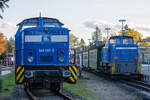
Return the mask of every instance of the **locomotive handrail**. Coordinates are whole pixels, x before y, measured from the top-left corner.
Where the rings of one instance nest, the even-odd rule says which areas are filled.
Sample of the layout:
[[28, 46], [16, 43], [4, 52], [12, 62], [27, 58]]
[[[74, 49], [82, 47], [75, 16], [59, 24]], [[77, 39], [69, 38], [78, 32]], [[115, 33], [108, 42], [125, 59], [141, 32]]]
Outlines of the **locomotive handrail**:
[[58, 19], [45, 17], [37, 17], [33, 18], [29, 18], [24, 20], [18, 24], [16, 25], [19, 26], [19, 27], [15, 36], [17, 37], [20, 33], [20, 32], [23, 28], [25, 26], [29, 26], [42, 27], [46, 27], [53, 26], [58, 27], [62, 27], [64, 24], [59, 21]]

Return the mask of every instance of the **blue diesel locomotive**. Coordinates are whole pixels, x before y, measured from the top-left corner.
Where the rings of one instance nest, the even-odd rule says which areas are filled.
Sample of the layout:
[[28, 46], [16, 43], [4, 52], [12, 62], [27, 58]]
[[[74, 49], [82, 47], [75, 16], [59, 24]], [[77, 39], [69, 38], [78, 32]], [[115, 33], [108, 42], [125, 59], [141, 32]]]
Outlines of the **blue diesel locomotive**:
[[114, 37], [110, 37], [105, 45], [102, 49], [102, 62], [100, 64], [100, 70], [106, 73], [109, 73], [113, 75], [136, 75], [140, 74], [140, 63], [138, 61], [138, 48], [137, 44], [134, 44], [134, 41], [132, 37], [128, 36], [112, 36]]
[[15, 59], [16, 63], [15, 70], [15, 79], [17, 84], [24, 84], [26, 88], [27, 87], [42, 87], [49, 88], [56, 91], [59, 91], [62, 82], [65, 81], [71, 83], [75, 83], [77, 79], [77, 70], [75, 66], [73, 65], [69, 65], [69, 31], [67, 28], [61, 27], [64, 25], [58, 20], [53, 18], [41, 17], [37, 17], [35, 18], [31, 18], [23, 20], [22, 22], [18, 24], [19, 27], [17, 32], [15, 36]]
[[97, 41], [100, 43], [93, 43], [95, 44], [88, 46], [90, 47], [80, 47], [75, 49], [76, 54], [76, 58], [75, 63], [78, 64], [80, 63], [78, 61], [82, 59], [82, 63], [79, 65], [86, 69], [95, 71], [101, 73], [106, 73], [111, 75], [112, 76], [116, 75], [118, 76], [123, 75], [127, 75], [132, 76], [137, 78], [139, 77], [141, 73], [141, 69], [140, 64], [138, 60], [138, 48], [137, 44], [134, 44], [134, 41], [132, 37], [128, 36], [112, 36], [106, 41], [105, 46], [103, 42]]

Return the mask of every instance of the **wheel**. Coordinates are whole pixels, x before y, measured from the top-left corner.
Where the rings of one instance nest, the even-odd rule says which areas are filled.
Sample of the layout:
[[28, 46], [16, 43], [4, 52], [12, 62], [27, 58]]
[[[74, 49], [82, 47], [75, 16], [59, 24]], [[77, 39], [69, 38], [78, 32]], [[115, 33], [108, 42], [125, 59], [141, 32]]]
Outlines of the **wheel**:
[[143, 79], [143, 75], [139, 74], [137, 76], [137, 80], [141, 81]]

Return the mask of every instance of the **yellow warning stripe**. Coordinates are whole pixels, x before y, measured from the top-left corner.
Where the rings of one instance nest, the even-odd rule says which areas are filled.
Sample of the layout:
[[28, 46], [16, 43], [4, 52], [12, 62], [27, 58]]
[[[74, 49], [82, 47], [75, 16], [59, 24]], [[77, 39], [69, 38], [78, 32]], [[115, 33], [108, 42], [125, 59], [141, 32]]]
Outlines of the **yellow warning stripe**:
[[16, 73], [18, 73], [18, 72], [21, 68], [21, 66], [17, 66], [19, 67], [17, 68]]
[[18, 80], [24, 71], [24, 66], [23, 68], [20, 72], [16, 78], [16, 80]]
[[72, 73], [75, 78], [76, 80], [77, 78], [77, 77], [73, 70], [72, 70], [70, 66], [69, 69]]
[[115, 72], [115, 63], [113, 61], [112, 66], [112, 76]]
[[141, 65], [142, 64], [138, 63], [138, 73], [141, 74]]
[[77, 68], [74, 66], [72, 66], [76, 73], [77, 73]]
[[19, 81], [19, 83], [22, 83], [24, 78], [24, 74]]
[[74, 82], [76, 81], [72, 78], [74, 77], [69, 77], [69, 79], [73, 82]]

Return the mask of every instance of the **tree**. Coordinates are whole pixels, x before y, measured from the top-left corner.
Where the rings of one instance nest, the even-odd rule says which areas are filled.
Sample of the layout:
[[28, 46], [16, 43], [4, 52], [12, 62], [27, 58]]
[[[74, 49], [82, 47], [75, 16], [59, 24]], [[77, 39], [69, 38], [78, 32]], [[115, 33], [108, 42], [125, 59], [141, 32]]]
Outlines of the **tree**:
[[92, 38], [93, 42], [100, 41], [102, 41], [102, 34], [100, 29], [96, 26], [96, 31], [92, 33]]
[[134, 29], [131, 29], [131, 30], [125, 33], [125, 35], [130, 36], [132, 36], [134, 40], [134, 43], [137, 43], [137, 41], [141, 41], [142, 40], [142, 36], [139, 32]]
[[[125, 31], [124, 29], [123, 34], [125, 36], [129, 36], [133, 37], [134, 41], [134, 43], [138, 43], [137, 42], [142, 40], [142, 37], [141, 33], [140, 33], [134, 29], [129, 28], [128, 25], [125, 25], [124, 27]], [[111, 36], [117, 36], [117, 34], [116, 33], [112, 33], [112, 34], [109, 35]], [[123, 35], [122, 34], [122, 31], [119, 31], [119, 36]]]
[[[9, 5], [7, 3], [10, 1], [8, 0], [0, 0], [0, 8], [3, 13], [5, 11], [3, 10], [7, 7], [8, 9]], [[1, 14], [0, 15], [1, 20], [3, 18]]]
[[124, 28], [126, 31], [130, 31], [132, 29], [130, 28], [129, 27], [127, 24], [124, 26]]
[[103, 37], [103, 43], [105, 44], [107, 40], [107, 38], [105, 37]]
[[1, 55], [0, 56], [0, 64], [2, 64], [2, 62], [5, 58], [6, 56], [6, 52], [5, 52]]
[[6, 50], [6, 48], [5, 47], [7, 43], [7, 40], [5, 40], [3, 35], [4, 34], [0, 33], [0, 57]]
[[81, 38], [79, 45], [81, 46], [85, 46], [85, 42], [83, 38]]
[[[134, 43], [138, 43], [137, 42], [142, 40], [142, 34], [137, 31], [134, 29], [129, 28], [128, 25], [126, 25], [124, 26], [125, 30], [123, 32], [124, 37], [125, 36], [129, 36], [133, 37], [134, 41]], [[121, 35], [121, 32], [119, 32], [119, 35]]]
[[70, 48], [74, 48], [74, 47], [79, 45], [79, 42], [77, 37], [71, 33], [69, 35], [69, 44]]
[[8, 51], [9, 53], [13, 53], [14, 52], [15, 42], [14, 38], [10, 37], [8, 41], [7, 48], [8, 46]]

